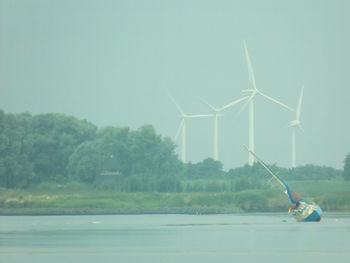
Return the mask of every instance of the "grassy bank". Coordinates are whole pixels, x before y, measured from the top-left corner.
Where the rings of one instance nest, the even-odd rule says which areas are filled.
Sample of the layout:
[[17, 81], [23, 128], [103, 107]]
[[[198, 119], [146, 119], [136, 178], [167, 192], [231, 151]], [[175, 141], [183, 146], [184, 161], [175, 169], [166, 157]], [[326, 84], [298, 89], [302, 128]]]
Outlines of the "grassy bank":
[[[136, 214], [159, 213], [177, 213], [198, 214], [252, 212], [283, 212], [287, 210], [290, 204], [287, 198], [282, 192], [280, 188], [273, 187], [265, 189], [258, 189], [235, 192], [197, 192], [163, 193], [154, 192], [142, 193], [132, 193], [105, 191], [97, 191], [89, 189], [74, 191], [65, 189], [53, 191], [16, 190], [0, 189], [0, 215], [7, 215], [47, 215], [70, 214]], [[326, 211], [350, 211], [350, 182], [338, 181], [321, 181], [299, 182], [290, 182], [298, 193], [310, 201], [315, 201]]]

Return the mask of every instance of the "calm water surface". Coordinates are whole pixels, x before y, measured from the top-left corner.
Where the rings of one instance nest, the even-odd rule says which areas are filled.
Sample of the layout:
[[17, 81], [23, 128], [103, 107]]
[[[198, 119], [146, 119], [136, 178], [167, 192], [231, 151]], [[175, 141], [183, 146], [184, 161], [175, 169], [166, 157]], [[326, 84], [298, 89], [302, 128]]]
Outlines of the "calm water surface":
[[126, 215], [92, 216], [37, 216], [33, 217], [21, 216], [0, 216], [0, 263], [23, 262], [29, 263], [84, 262], [144, 262], [229, 262], [325, 262], [329, 263], [350, 262], [350, 214], [326, 214], [321, 223], [298, 223], [291, 218], [284, 214], [253, 214], [248, 215]]

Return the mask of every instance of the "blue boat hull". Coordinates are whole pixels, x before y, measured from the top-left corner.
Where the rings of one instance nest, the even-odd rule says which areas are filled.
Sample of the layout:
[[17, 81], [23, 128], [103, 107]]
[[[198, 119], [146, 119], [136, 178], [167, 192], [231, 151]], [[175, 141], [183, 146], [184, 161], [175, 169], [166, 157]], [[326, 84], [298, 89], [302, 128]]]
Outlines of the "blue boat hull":
[[307, 204], [302, 210], [301, 212], [299, 209], [299, 212], [294, 212], [294, 216], [297, 221], [302, 222], [318, 222], [321, 220], [322, 214], [323, 213], [321, 208], [317, 205], [313, 204]]
[[322, 210], [318, 205], [317, 207], [309, 216], [302, 220], [300, 221], [303, 222], [319, 222], [321, 219], [322, 214]]

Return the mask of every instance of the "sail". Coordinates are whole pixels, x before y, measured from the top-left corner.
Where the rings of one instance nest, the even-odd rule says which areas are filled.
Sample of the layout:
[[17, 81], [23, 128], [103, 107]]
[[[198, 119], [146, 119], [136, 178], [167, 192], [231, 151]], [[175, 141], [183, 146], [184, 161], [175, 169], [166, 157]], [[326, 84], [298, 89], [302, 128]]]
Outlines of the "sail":
[[297, 195], [293, 189], [290, 189], [287, 185], [287, 189], [286, 187], [287, 194], [291, 202], [294, 204], [300, 201], [305, 200], [299, 196], [300, 195]]
[[304, 201], [304, 199], [302, 198], [291, 188], [289, 186], [281, 177], [276, 174], [273, 175], [278, 178], [281, 183], [282, 183], [285, 188], [285, 191], [289, 198], [292, 203], [295, 204], [300, 201]]
[[251, 151], [246, 147], [246, 148], [255, 158], [268, 172], [279, 184], [285, 188], [285, 191], [289, 198], [292, 203], [295, 204], [300, 201], [305, 201], [305, 200], [295, 193], [295, 191], [289, 187], [287, 183], [279, 176], [271, 171], [262, 160], [257, 157], [255, 153]]

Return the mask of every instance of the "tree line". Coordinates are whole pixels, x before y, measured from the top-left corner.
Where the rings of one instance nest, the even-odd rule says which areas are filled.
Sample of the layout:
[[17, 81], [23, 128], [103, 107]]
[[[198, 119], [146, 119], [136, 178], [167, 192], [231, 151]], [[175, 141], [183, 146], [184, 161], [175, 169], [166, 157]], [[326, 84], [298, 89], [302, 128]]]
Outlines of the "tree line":
[[[197, 163], [182, 163], [177, 156], [175, 144], [172, 140], [157, 133], [153, 126], [146, 125], [134, 130], [127, 127], [109, 127], [99, 128], [90, 122], [71, 116], [53, 113], [34, 115], [27, 113], [14, 114], [0, 111], [0, 187], [9, 188], [28, 188], [44, 182], [52, 182], [62, 185], [72, 182], [82, 182], [98, 188], [136, 192], [146, 191], [171, 192], [184, 190], [182, 180], [217, 179], [235, 179], [244, 188], [248, 187], [254, 188], [261, 180], [265, 180], [266, 173], [261, 166], [257, 165], [241, 167], [224, 171], [222, 163], [209, 158]], [[342, 171], [329, 167], [310, 165], [289, 169], [269, 165], [273, 171], [279, 171], [288, 180], [333, 179], [342, 176]], [[348, 154], [343, 173], [345, 178], [350, 178], [350, 158]]]

